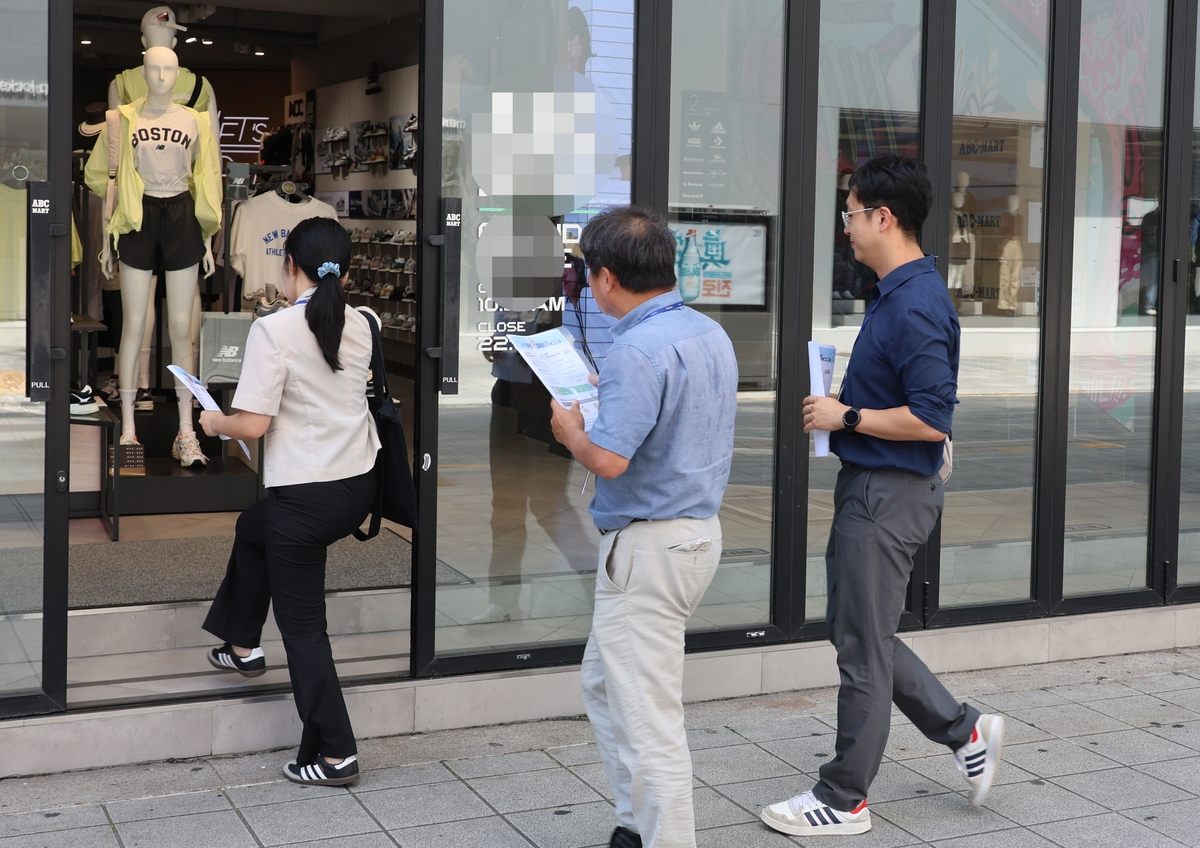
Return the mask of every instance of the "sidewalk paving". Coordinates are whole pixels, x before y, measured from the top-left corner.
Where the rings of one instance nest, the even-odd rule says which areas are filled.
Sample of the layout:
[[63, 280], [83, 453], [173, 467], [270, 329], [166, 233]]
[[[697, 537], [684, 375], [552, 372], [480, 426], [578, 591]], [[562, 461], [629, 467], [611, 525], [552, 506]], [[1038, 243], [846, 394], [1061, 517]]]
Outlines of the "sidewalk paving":
[[[864, 836], [791, 839], [771, 832], [756, 819], [761, 806], [811, 788], [819, 764], [833, 754], [836, 689], [824, 689], [689, 705], [689, 740], [693, 751], [698, 844], [701, 848], [796, 845], [883, 848], [932, 845], [941, 848], [1082, 848], [1088, 846], [1147, 848], [1200, 844], [1200, 649], [1181, 650], [946, 675], [943, 679], [957, 696], [1008, 718], [1004, 760], [985, 808], [970, 808], [949, 753], [924, 739], [903, 717], [895, 714], [887, 753], [870, 798], [874, 829]], [[315, 844], [332, 848], [581, 848], [607, 844], [614, 822], [608, 788], [586, 720], [549, 721], [362, 741], [363, 778], [353, 788], [308, 788], [285, 782], [279, 767], [295, 750], [0, 780], [0, 848], [47, 846], [58, 848], [227, 848]]]

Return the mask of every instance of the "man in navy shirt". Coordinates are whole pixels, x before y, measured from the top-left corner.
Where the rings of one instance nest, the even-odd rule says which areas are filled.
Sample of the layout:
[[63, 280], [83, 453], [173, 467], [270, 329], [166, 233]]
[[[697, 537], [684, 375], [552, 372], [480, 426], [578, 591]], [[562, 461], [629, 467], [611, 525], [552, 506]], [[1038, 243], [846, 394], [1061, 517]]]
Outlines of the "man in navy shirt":
[[956, 766], [968, 782], [970, 803], [979, 806], [992, 785], [1003, 742], [1003, 719], [958, 702], [896, 635], [915, 553], [928, 538], [942, 512], [944, 496], [941, 468], [956, 398], [960, 330], [956, 313], [933, 258], [923, 254], [916, 238], [930, 209], [932, 192], [923, 164], [888, 153], [871, 159], [853, 175], [843, 223], [857, 258], [880, 277], [837, 398], [809, 396], [804, 400], [804, 429], [831, 431], [831, 449], [843, 460], [834, 492], [835, 512], [827, 549], [828, 629], [839, 667], [838, 730], [834, 758], [822, 766], [815, 789], [763, 809], [762, 820], [773, 829], [792, 835], [853, 834], [871, 829], [867, 792], [878, 770], [888, 738], [892, 701], [930, 739], [950, 747]]

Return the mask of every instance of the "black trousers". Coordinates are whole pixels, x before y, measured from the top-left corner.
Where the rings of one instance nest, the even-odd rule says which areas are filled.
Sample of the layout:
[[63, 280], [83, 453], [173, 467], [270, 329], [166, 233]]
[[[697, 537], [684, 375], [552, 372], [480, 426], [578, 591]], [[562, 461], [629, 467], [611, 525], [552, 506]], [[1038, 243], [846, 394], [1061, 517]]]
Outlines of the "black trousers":
[[377, 480], [374, 471], [344, 480], [278, 487], [268, 490], [268, 497], [243, 511], [237, 522], [235, 542], [226, 573], [202, 628], [234, 646], [257, 648], [270, 603], [284, 643], [295, 703], [304, 728], [297, 761], [303, 764], [318, 753], [339, 759], [358, 753], [332, 655], [327, 629], [325, 594], [326, 547], [360, 527], [374, 504]]

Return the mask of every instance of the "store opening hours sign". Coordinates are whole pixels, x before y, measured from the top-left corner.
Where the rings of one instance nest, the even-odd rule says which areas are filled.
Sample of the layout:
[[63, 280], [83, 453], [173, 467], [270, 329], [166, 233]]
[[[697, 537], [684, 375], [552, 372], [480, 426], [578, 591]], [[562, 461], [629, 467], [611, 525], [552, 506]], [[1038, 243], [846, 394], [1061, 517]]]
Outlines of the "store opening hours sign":
[[700, 281], [698, 297], [684, 298], [695, 304], [737, 306], [766, 306], [766, 276], [765, 271], [767, 227], [761, 224], [731, 223], [674, 222], [670, 225], [677, 242], [676, 270], [678, 279], [683, 280], [683, 264], [689, 233], [694, 231], [693, 240], [700, 259]]

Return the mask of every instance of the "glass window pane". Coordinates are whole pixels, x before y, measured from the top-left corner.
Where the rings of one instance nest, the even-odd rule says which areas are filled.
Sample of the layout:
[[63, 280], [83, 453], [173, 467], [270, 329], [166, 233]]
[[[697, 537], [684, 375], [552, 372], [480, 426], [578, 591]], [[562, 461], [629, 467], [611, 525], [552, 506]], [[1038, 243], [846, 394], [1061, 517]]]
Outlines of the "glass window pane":
[[0, 0], [0, 79], [28, 81], [32, 90], [0, 92], [0, 696], [41, 689], [42, 650], [44, 454], [45, 406], [26, 399], [26, 238], [27, 180], [46, 180], [47, 114], [47, 9], [43, 0]]
[[[634, 0], [447, 0], [445, 7], [443, 111], [443, 196], [462, 198], [459, 394], [439, 397], [439, 428], [436, 649], [439, 655], [479, 653], [509, 647], [582, 643], [590, 631], [599, 535], [588, 512], [593, 483], [585, 483], [585, 471], [550, 435], [549, 395], [504, 339], [507, 333], [529, 334], [562, 325], [572, 332], [581, 351], [600, 368], [609, 342], [607, 319], [594, 308], [578, 249], [579, 236], [589, 217], [606, 206], [629, 203]], [[528, 275], [537, 291], [514, 291], [515, 267], [542, 267], [547, 259], [554, 273]]]
[[[884, 13], [853, 0], [828, 0], [821, 4], [815, 254], [813, 273], [813, 339], [836, 346], [837, 354], [833, 385], [838, 386], [866, 311], [865, 290], [877, 281], [873, 271], [856, 262], [839, 215], [844, 211], [850, 174], [870, 158], [886, 151], [912, 157], [918, 156], [922, 7], [922, 0], [895, 0]], [[806, 620], [823, 620], [826, 609], [825, 553], [833, 512], [833, 492], [839, 461], [832, 457], [810, 460], [808, 534]]]
[[[1178, 584], [1200, 584], [1200, 455], [1196, 454], [1200, 446], [1200, 263], [1198, 255], [1200, 248], [1200, 84], [1196, 86], [1193, 116], [1191, 189], [1188, 215], [1189, 263], [1186, 281], [1188, 288], [1188, 312], [1186, 320], [1181, 480]], [[1200, 82], [1200, 63], [1198, 63], [1196, 78]], [[1200, 42], [1200, 30], [1196, 36]]]
[[1147, 582], [1147, 538], [1158, 300], [1164, 68], [1167, 0], [1117, 5], [1103, 0], [1083, 0], [1076, 190], [1068, 440], [1064, 594], [1072, 595], [1140, 588]]
[[673, 15], [670, 185], [670, 225], [677, 235], [680, 289], [685, 302], [720, 322], [734, 344], [738, 360], [739, 395], [733, 467], [720, 516], [724, 541], [722, 563], [701, 605], [688, 624], [691, 631], [768, 623], [772, 537], [776, 377], [778, 236], [785, 8], [784, 0], [675, 0]]
[[940, 607], [1027, 599], [1031, 591], [1032, 525], [1041, 287], [1048, 7], [1032, 15], [1032, 4], [993, 0], [959, 0], [956, 15], [952, 163], [948, 181], [951, 218], [947, 284], [958, 311], [962, 334], [957, 407], [954, 417], [955, 472], [947, 485], [942, 527]]

